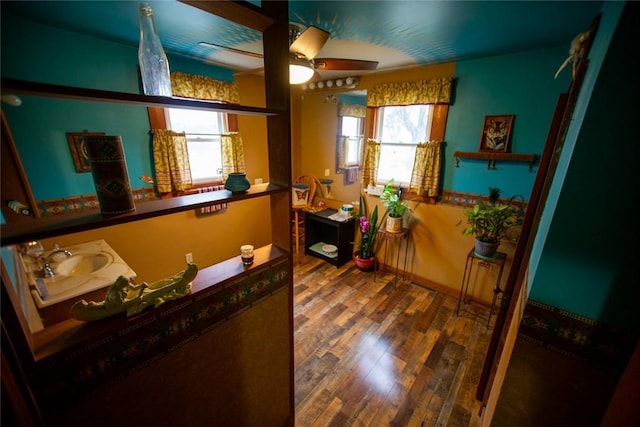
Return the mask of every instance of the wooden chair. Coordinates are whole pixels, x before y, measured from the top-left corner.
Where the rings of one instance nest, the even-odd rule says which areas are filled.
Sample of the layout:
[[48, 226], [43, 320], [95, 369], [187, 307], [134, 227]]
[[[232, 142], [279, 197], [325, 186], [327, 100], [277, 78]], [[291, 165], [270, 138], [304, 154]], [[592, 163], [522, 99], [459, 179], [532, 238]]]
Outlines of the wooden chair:
[[302, 184], [308, 187], [307, 199], [305, 204], [296, 204], [296, 197], [298, 197], [295, 193], [293, 194], [294, 202], [292, 206], [293, 214], [292, 235], [294, 239], [296, 256], [298, 257], [301, 240], [304, 238], [304, 210], [313, 206], [313, 203], [316, 193], [317, 186], [315, 177], [308, 175], [300, 175], [293, 184]]

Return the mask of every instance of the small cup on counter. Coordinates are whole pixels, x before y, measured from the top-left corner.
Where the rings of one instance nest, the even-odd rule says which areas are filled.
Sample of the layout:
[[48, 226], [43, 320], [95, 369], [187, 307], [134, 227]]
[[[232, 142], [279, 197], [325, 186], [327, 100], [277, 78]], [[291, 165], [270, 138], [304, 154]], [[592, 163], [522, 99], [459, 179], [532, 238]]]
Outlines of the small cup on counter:
[[241, 257], [243, 265], [250, 265], [253, 263], [254, 259], [254, 246], [252, 245], [242, 245], [240, 248], [241, 253]]

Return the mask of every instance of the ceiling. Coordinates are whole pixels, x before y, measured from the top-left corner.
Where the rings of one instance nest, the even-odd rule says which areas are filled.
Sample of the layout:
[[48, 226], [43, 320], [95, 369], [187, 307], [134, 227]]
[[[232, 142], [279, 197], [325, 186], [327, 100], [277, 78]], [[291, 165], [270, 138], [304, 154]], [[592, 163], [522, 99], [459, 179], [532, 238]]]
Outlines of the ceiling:
[[[603, 4], [599, 1], [412, 1], [406, 0], [334, 1], [290, 1], [289, 21], [319, 27], [330, 32], [331, 36], [317, 57], [357, 59], [379, 61], [377, 71], [462, 60], [565, 45], [569, 48], [571, 40], [579, 33], [587, 30]], [[261, 34], [173, 0], [149, 1], [154, 12], [156, 27], [166, 51], [171, 55], [181, 55], [239, 71], [263, 67], [262, 59], [231, 53], [227, 50], [199, 46], [202, 41], [256, 53], [262, 53]], [[139, 38], [138, 1], [1, 1], [2, 15], [15, 14], [49, 25], [136, 46]], [[350, 75], [360, 75], [366, 72], [321, 71], [319, 78], [332, 78]]]

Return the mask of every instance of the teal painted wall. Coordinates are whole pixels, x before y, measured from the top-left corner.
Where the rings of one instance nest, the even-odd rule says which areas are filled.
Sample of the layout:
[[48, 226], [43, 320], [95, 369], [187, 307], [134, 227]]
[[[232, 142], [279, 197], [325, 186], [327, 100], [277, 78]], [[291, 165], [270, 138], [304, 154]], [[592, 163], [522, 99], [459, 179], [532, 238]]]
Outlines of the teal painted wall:
[[[640, 115], [638, 103], [640, 88], [637, 77], [638, 67], [632, 64], [628, 53], [637, 49], [634, 42], [640, 38], [640, 5], [628, 3], [609, 46], [603, 42], [594, 46], [593, 56], [605, 56], [590, 97], [581, 96], [583, 101], [588, 103], [573, 147], [569, 162], [531, 288], [530, 298], [636, 333], [640, 333], [640, 288], [636, 266], [640, 252], [635, 240], [640, 234], [634, 208], [639, 202], [637, 163], [640, 153], [637, 122]], [[603, 18], [598, 37], [606, 41], [609, 37], [622, 3], [605, 5]]]
[[[65, 132], [95, 131], [122, 137], [132, 188], [139, 188], [146, 185], [137, 178], [142, 175], [153, 175], [150, 148], [149, 122], [146, 107], [126, 106], [108, 103], [83, 102], [22, 96], [23, 104], [19, 107], [7, 106], [4, 110], [36, 200], [44, 200], [95, 193], [91, 173], [76, 173]], [[18, 79], [141, 94], [136, 47], [106, 41], [48, 27], [13, 16], [2, 15], [2, 76]], [[210, 76], [218, 80], [233, 81], [232, 71], [170, 55], [171, 70]]]
[[527, 163], [497, 162], [497, 170], [488, 170], [486, 161], [463, 159], [458, 167], [454, 167], [454, 151], [478, 151], [484, 118], [488, 115], [515, 115], [509, 152], [541, 155], [558, 96], [567, 91], [570, 83], [568, 73], [564, 72], [555, 80], [554, 75], [567, 56], [571, 40], [567, 40], [566, 45], [560, 47], [460, 62], [456, 64], [456, 81], [454, 101], [449, 110], [445, 138], [445, 163], [443, 188], [454, 191], [487, 195], [489, 186], [501, 188], [504, 195], [522, 195], [525, 200], [529, 199], [537, 167], [530, 172]]

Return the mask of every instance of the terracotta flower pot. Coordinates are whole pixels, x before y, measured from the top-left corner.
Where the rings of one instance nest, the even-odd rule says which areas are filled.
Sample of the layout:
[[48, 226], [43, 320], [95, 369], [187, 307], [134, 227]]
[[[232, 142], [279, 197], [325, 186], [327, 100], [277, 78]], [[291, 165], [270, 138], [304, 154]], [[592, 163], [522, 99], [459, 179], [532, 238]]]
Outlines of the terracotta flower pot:
[[369, 258], [361, 258], [355, 254], [354, 254], [353, 258], [356, 266], [359, 269], [363, 271], [371, 271], [374, 269], [376, 260], [375, 256], [373, 256]]

